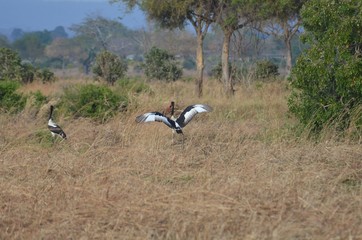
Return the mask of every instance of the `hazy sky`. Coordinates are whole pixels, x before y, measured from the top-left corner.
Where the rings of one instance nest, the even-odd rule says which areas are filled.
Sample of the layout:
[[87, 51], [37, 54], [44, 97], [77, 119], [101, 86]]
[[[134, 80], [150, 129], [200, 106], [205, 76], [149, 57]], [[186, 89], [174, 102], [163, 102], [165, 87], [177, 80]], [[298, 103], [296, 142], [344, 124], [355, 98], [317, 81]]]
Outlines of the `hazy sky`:
[[126, 8], [122, 7], [118, 4], [110, 4], [108, 0], [0, 0], [0, 29], [20, 28], [26, 31], [45, 30], [43, 29], [52, 30], [58, 26], [63, 26], [67, 29], [73, 24], [81, 23], [88, 15], [99, 15], [113, 20], [119, 17], [122, 18], [121, 22], [129, 28], [140, 28], [145, 27], [145, 18], [140, 10], [127, 13]]

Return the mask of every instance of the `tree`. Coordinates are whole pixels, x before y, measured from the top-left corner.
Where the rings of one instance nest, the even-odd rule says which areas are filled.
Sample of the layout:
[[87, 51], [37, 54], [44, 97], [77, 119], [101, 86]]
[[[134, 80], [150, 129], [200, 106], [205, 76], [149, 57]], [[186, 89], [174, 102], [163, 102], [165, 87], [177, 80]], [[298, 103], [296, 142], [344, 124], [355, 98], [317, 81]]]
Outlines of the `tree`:
[[93, 72], [96, 76], [101, 78], [103, 79], [109, 84], [113, 85], [115, 81], [122, 78], [125, 74], [127, 70], [127, 63], [121, 59], [116, 55], [108, 51], [101, 51], [96, 57], [96, 59], [95, 64], [93, 68]]
[[16, 29], [13, 29], [11, 33], [10, 38], [11, 41], [15, 41], [23, 37], [25, 33], [22, 29], [18, 28], [14, 28]]
[[76, 44], [74, 40], [70, 39], [62, 38], [57, 38], [52, 41], [52, 43], [47, 46], [46, 45], [45, 52], [46, 56], [53, 58], [57, 58], [61, 59], [62, 63], [62, 70], [66, 69], [65, 68], [65, 63], [70, 60], [79, 56], [80, 52], [79, 53], [79, 48], [75, 48]]
[[76, 49], [79, 54], [79, 60], [82, 64], [84, 68], [84, 72], [88, 74], [91, 65], [94, 60], [97, 53], [106, 50], [117, 54], [118, 55], [125, 56], [136, 51], [136, 47], [133, 40], [133, 33], [129, 30], [121, 23], [117, 21], [98, 16], [89, 16], [80, 24], [76, 24], [71, 26], [70, 30], [74, 32], [76, 36], [74, 38], [74, 45], [73, 49]]
[[289, 76], [292, 66], [292, 39], [298, 31], [302, 22], [299, 14], [302, 7], [307, 0], [270, 0], [266, 2], [266, 8], [268, 19], [264, 27], [263, 32], [277, 36], [282, 36], [283, 41], [285, 45], [286, 69], [286, 75]]
[[12, 50], [8, 48], [0, 48], [0, 63], [1, 61], [0, 68], [0, 80], [15, 80], [17, 81], [21, 79], [21, 59], [17, 53]]
[[292, 93], [288, 103], [290, 112], [297, 117], [303, 126], [309, 126], [313, 133], [319, 133], [329, 123], [334, 123], [337, 130], [344, 131], [349, 127], [352, 121], [360, 127], [362, 123], [362, 117], [359, 110], [362, 102], [362, 3], [358, 0], [345, 1], [341, 0], [331, 1], [327, 0], [311, 0], [306, 3], [302, 10], [301, 14], [303, 21], [303, 25], [306, 31], [306, 39], [311, 46], [297, 61], [297, 63], [293, 69], [290, 80], [292, 89]]
[[52, 39], [63, 38], [68, 38], [68, 35], [65, 30], [63, 26], [57, 26], [52, 32], [51, 30], [51, 35]]
[[145, 55], [145, 62], [143, 66], [146, 76], [151, 79], [163, 80], [170, 81], [174, 81], [180, 78], [182, 74], [182, 70], [177, 64], [174, 56], [170, 54], [167, 51], [154, 47]]
[[46, 31], [41, 31], [26, 33], [21, 38], [17, 40], [13, 43], [13, 47], [17, 50], [18, 50], [22, 58], [30, 61], [33, 63], [37, 60], [44, 56], [44, 52], [46, 45], [47, 45], [52, 41], [51, 34], [50, 32], [45, 30]]
[[264, 9], [261, 7], [263, 1], [237, 0], [222, 0], [220, 4], [217, 14], [216, 18], [216, 22], [220, 27], [222, 29], [224, 36], [222, 47], [221, 59], [222, 69], [222, 80], [224, 87], [224, 91], [226, 95], [230, 97], [234, 95], [234, 88], [232, 79], [230, 75], [229, 59], [230, 47], [230, 43], [232, 35], [236, 30], [241, 29], [257, 19], [260, 14], [260, 9]]
[[[126, 36], [130, 34], [129, 30], [121, 23], [114, 20], [110, 20], [100, 16], [89, 16], [80, 24], [75, 24], [70, 27], [70, 30], [74, 32], [78, 36], [82, 36], [86, 37], [91, 40], [95, 48], [102, 50], [114, 50], [112, 45], [113, 41], [121, 36]], [[119, 45], [115, 48], [119, 49], [120, 48], [124, 48], [128, 47], [125, 43], [123, 46]]]
[[[172, 0], [167, 1], [149, 0], [136, 1], [134, 0], [122, 0], [122, 1], [127, 3], [131, 8], [138, 2], [141, 7], [147, 14], [149, 18], [159, 23], [161, 27], [172, 29], [177, 28], [183, 28], [187, 22], [191, 23], [196, 33], [197, 43], [196, 54], [197, 77], [196, 82], [196, 93], [198, 97], [202, 97], [204, 66], [203, 41], [208, 31], [210, 24], [215, 21], [215, 13], [214, 9], [218, 6], [219, 1], [213, 0], [188, 0], [184, 1]], [[117, 2], [121, 0], [114, 0], [111, 2]]]

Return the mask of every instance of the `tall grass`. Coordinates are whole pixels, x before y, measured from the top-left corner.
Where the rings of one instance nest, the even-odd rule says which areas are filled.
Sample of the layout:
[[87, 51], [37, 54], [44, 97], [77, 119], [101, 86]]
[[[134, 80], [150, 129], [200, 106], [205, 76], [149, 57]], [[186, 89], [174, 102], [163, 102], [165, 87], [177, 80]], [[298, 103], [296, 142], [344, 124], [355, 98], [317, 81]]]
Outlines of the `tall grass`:
[[[0, 115], [0, 239], [266, 239], [360, 239], [362, 235], [362, 187], [362, 150], [358, 144], [332, 140], [315, 143], [304, 139], [296, 139], [293, 130], [294, 120], [287, 117], [286, 97], [289, 93], [284, 83], [277, 82], [237, 89], [235, 98], [229, 99], [223, 96], [218, 82], [210, 81], [205, 82], [204, 98], [198, 99], [193, 94], [194, 84], [180, 81], [170, 84], [155, 82], [151, 84], [153, 94], [144, 93], [137, 96], [133, 107], [128, 111], [120, 113], [104, 124], [98, 124], [84, 118], [74, 120], [61, 118], [57, 119], [68, 136], [68, 141], [58, 141], [51, 145], [39, 143], [39, 132], [46, 133], [46, 120], [40, 117], [29, 122], [24, 115]], [[172, 143], [172, 131], [161, 123], [137, 124], [134, 120], [136, 116], [147, 111], [162, 111], [168, 104], [173, 99], [180, 110], [192, 103], [206, 103], [215, 108], [213, 112], [196, 116], [184, 129], [185, 139], [184, 145]], [[52, 88], [56, 83], [47, 85]]]

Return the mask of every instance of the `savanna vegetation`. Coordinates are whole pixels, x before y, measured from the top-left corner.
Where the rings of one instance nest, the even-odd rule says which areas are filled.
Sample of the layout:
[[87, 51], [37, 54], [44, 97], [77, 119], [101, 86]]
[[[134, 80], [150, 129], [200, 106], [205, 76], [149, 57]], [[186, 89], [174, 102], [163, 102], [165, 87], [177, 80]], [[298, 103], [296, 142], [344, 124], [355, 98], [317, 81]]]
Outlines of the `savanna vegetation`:
[[[362, 209], [361, 90], [362, 7], [360, 1], [259, 1], [163, 1], [144, 0], [139, 1], [124, 1], [130, 8], [139, 5], [154, 24], [149, 30], [132, 31], [118, 22], [100, 17], [87, 17], [83, 23], [72, 25], [75, 37], [68, 37], [62, 27], [49, 31], [26, 33], [15, 29], [10, 40], [0, 39], [0, 67], [0, 239], [362, 239]], [[176, 115], [190, 104], [204, 103], [214, 107], [212, 112], [197, 115], [184, 129], [185, 141], [177, 137], [174, 142], [171, 130], [161, 123], [136, 124], [136, 116], [151, 111], [163, 112], [171, 101], [176, 101]], [[54, 119], [66, 132], [68, 139], [52, 138], [47, 126], [50, 104], [55, 106]], [[182, 29], [186, 23], [191, 23], [196, 35]], [[282, 60], [274, 57], [280, 54], [285, 56]]]

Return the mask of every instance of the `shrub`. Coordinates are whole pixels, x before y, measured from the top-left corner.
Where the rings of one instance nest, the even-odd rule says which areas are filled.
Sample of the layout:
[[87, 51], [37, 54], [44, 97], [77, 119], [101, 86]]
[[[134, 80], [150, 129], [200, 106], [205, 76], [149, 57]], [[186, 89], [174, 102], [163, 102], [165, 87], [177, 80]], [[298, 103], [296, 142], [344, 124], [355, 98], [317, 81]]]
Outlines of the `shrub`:
[[37, 73], [37, 69], [32, 65], [28, 63], [26, 63], [21, 65], [21, 79], [22, 83], [26, 84], [28, 83], [32, 83], [34, 81], [36, 73]]
[[[351, 123], [357, 126], [361, 126], [362, 116], [358, 110], [362, 104], [362, 59], [361, 54], [362, 44], [362, 17], [360, 5], [360, 1], [341, 1], [337, 3], [325, 0], [320, 1], [312, 1], [308, 2], [302, 12], [303, 20], [306, 29], [307, 39], [311, 45], [310, 49], [298, 59], [296, 66], [293, 68], [290, 80], [292, 91], [288, 104], [290, 112], [299, 119], [302, 126], [309, 126], [312, 133], [318, 134], [325, 128], [332, 123], [340, 133], [348, 129]], [[359, 112], [359, 114], [353, 114], [353, 112]]]
[[39, 77], [41, 79], [42, 83], [44, 83], [53, 82], [55, 79], [55, 74], [51, 71], [47, 69], [43, 69], [39, 71], [37, 71], [38, 78]]
[[0, 81], [0, 107], [1, 111], [9, 112], [10, 113], [14, 113], [22, 111], [24, 109], [26, 101], [26, 98], [20, 94], [16, 93], [16, 91], [20, 85], [16, 82], [12, 81]]
[[279, 75], [278, 68], [278, 66], [269, 60], [262, 60], [256, 62], [256, 77], [260, 79], [264, 79], [274, 77], [278, 75]]
[[150, 51], [145, 55], [145, 62], [142, 66], [145, 72], [145, 74], [149, 79], [153, 79], [169, 81], [174, 81], [182, 77], [182, 68], [178, 66], [174, 56], [170, 54], [165, 50], [160, 49], [153, 46]]
[[126, 62], [121, 59], [116, 55], [108, 51], [103, 51], [96, 56], [95, 64], [93, 67], [93, 73], [98, 77], [104, 80], [109, 84], [113, 85], [115, 81], [124, 77], [127, 71], [128, 67]]
[[67, 112], [71, 114], [75, 117], [82, 117], [91, 118], [95, 120], [103, 122], [107, 120], [113, 116], [118, 112], [126, 107], [127, 107], [128, 101], [127, 97], [121, 95], [114, 92], [109, 88], [102, 85], [98, 86], [98, 85], [89, 84], [87, 85], [80, 85], [74, 86], [70, 88], [65, 89], [64, 95], [62, 97], [60, 105]]

